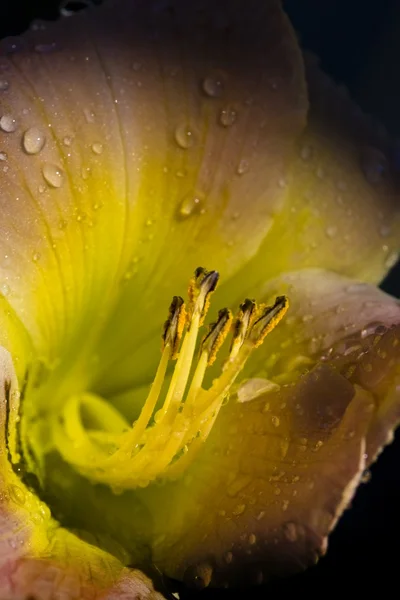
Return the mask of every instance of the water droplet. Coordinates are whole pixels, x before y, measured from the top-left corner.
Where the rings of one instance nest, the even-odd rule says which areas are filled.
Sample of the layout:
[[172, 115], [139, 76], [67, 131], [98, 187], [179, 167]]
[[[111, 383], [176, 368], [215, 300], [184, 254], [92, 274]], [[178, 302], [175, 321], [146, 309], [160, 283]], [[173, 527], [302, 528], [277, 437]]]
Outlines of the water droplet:
[[0, 286], [0, 293], [4, 296], [8, 296], [10, 293], [10, 288], [8, 284], [5, 283]]
[[17, 125], [16, 121], [12, 115], [8, 114], [4, 114], [0, 119], [0, 129], [5, 132], [7, 133], [11, 133], [15, 131], [17, 127]]
[[249, 536], [248, 541], [250, 545], [254, 545], [256, 543], [257, 539], [255, 534], [253, 533], [252, 532]]
[[72, 142], [72, 138], [68, 136], [67, 136], [63, 138], [63, 142], [65, 146], [69, 147], [70, 146]]
[[196, 213], [196, 212], [200, 212], [200, 209], [202, 202], [201, 198], [199, 196], [188, 193], [184, 198], [181, 203], [179, 207], [179, 216], [182, 218], [187, 218]]
[[33, 262], [38, 262], [40, 258], [40, 253], [36, 252], [32, 255], [32, 258]]
[[249, 161], [245, 159], [241, 159], [237, 167], [236, 171], [238, 175], [242, 175], [249, 171]]
[[25, 151], [29, 154], [36, 154], [40, 152], [44, 146], [46, 140], [45, 136], [42, 131], [37, 128], [33, 127], [25, 131], [23, 138], [23, 146]]
[[221, 77], [217, 76], [209, 76], [204, 79], [202, 83], [202, 88], [206, 95], [214, 98], [219, 97], [223, 94], [224, 88], [223, 81]]
[[287, 180], [283, 177], [278, 180], [278, 184], [281, 189], [285, 189], [287, 186]]
[[342, 180], [338, 180], [336, 183], [337, 189], [342, 192], [343, 192], [347, 191], [348, 187], [348, 186], [346, 182]]
[[38, 53], [49, 53], [55, 51], [57, 46], [55, 41], [54, 43], [54, 41], [50, 43], [44, 43], [38, 44], [34, 46], [34, 50]]
[[228, 107], [223, 108], [220, 113], [219, 116], [219, 123], [224, 127], [229, 127], [233, 125], [237, 119], [237, 112], [235, 108], [231, 106], [226, 106]]
[[303, 161], [307, 161], [311, 159], [313, 151], [312, 152], [312, 147], [309, 145], [305, 145], [301, 148], [300, 152], [300, 156]]
[[211, 582], [212, 576], [213, 571], [211, 566], [207, 563], [202, 563], [195, 566], [193, 581], [197, 589], [203, 589], [209, 586]]
[[86, 108], [83, 110], [85, 118], [87, 122], [88, 123], [93, 123], [95, 120], [95, 114], [92, 109]]
[[42, 173], [45, 180], [50, 186], [54, 188], [58, 188], [62, 187], [64, 180], [64, 173], [59, 167], [55, 165], [50, 163], [45, 163], [42, 168]]
[[388, 237], [391, 233], [391, 227], [388, 225], [383, 225], [385, 226], [381, 226], [379, 232], [382, 238], [383, 237]]
[[9, 89], [9, 83], [8, 81], [4, 79], [0, 79], [0, 92], [1, 92], [5, 91]]
[[174, 136], [175, 140], [179, 147], [183, 149], [188, 149], [192, 147], [195, 141], [195, 137], [193, 131], [187, 124], [181, 124], [176, 127]]
[[361, 167], [365, 177], [370, 184], [379, 184], [384, 177], [388, 167], [387, 160], [382, 151], [372, 147], [364, 147], [361, 152]]
[[235, 516], [238, 516], [244, 513], [246, 506], [245, 504], [239, 504], [232, 510], [232, 514]]
[[24, 490], [20, 487], [14, 484], [11, 484], [8, 489], [10, 497], [15, 503], [21, 506], [25, 504], [26, 499], [26, 495]]
[[272, 416], [271, 419], [271, 421], [274, 427], [279, 427], [280, 423], [280, 421], [279, 417], [275, 416]]
[[298, 537], [298, 529], [296, 524], [292, 522], [288, 522], [284, 524], [283, 528], [283, 532], [287, 540], [293, 542], [297, 541]]
[[386, 259], [384, 264], [387, 269], [390, 269], [395, 266], [399, 258], [399, 253], [395, 251], [391, 253], [390, 253]]
[[328, 238], [332, 239], [336, 237], [338, 229], [337, 228], [337, 227], [332, 225], [332, 226], [327, 227], [325, 231]]
[[224, 556], [225, 561], [228, 565], [229, 564], [232, 562], [233, 558], [233, 553], [231, 552], [226, 552]]
[[8, 157], [6, 153], [2, 151], [1, 153], [0, 151], [0, 161], [7, 161]]
[[93, 152], [98, 155], [102, 154], [103, 150], [103, 146], [101, 143], [97, 142], [94, 142], [91, 147]]

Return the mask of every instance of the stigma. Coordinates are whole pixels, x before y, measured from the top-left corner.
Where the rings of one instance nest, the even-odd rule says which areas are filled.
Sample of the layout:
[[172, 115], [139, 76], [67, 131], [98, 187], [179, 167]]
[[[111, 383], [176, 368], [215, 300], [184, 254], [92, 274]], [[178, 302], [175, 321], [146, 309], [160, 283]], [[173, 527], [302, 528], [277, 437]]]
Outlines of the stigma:
[[[273, 330], [286, 313], [289, 305], [287, 296], [278, 296], [272, 305], [259, 305], [253, 300], [247, 299], [241, 304], [235, 317], [227, 307], [219, 310], [216, 320], [201, 334], [210, 305], [210, 299], [218, 284], [219, 273], [198, 267], [189, 283], [187, 303], [181, 296], [173, 296], [162, 334], [161, 358], [151, 386], [138, 418], [131, 426], [108, 401], [90, 393], [75, 395], [67, 400], [60, 415], [55, 418], [53, 430], [54, 443], [64, 459], [83, 475], [93, 481], [107, 484], [115, 490], [131, 489], [146, 486], [155, 480], [166, 480], [179, 478], [194, 460], [209, 436], [221, 408], [225, 403], [235, 382], [254, 350], [260, 346], [268, 333]], [[221, 353], [223, 359], [220, 364], [220, 374], [207, 389], [204, 383], [208, 370]], [[82, 414], [93, 415], [91, 427], [85, 426]], [[229, 335], [231, 339], [225, 358], [221, 349]]]

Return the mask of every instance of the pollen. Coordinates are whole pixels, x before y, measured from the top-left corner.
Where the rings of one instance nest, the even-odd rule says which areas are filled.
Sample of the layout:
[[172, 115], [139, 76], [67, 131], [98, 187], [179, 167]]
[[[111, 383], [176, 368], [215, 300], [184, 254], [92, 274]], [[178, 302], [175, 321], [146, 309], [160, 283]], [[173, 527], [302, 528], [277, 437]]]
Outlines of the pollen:
[[[265, 338], [278, 324], [285, 314], [289, 306], [287, 296], [279, 296], [271, 306], [259, 305], [253, 300], [247, 299], [240, 306], [235, 319], [228, 308], [219, 309], [217, 318], [210, 326], [199, 343], [200, 331], [209, 309], [211, 296], [218, 284], [219, 273], [198, 267], [189, 284], [187, 306], [180, 296], [173, 297], [162, 333], [162, 350], [160, 362], [138, 419], [131, 426], [114, 407], [103, 399], [92, 394], [84, 394], [70, 398], [64, 406], [62, 417], [57, 419], [54, 428], [54, 440], [62, 456], [84, 475], [94, 481], [107, 484], [114, 489], [131, 489], [148, 485], [152, 481], [179, 478], [193, 461], [208, 437], [221, 409], [229, 396], [232, 386], [254, 350], [260, 346]], [[233, 336], [228, 352], [220, 367], [221, 373], [208, 388], [204, 385], [207, 369], [214, 364], [229, 334]], [[90, 410], [96, 416], [97, 430], [84, 427], [82, 412]], [[176, 361], [174, 368], [170, 370], [171, 361]]]

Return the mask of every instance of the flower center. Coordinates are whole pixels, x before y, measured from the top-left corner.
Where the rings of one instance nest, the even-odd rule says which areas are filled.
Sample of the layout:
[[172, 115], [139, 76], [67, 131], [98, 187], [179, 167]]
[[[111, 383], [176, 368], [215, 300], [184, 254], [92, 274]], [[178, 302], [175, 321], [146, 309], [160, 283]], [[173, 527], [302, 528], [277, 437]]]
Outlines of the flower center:
[[[174, 479], [179, 477], [193, 460], [209, 435], [220, 409], [232, 386], [254, 349], [260, 345], [267, 334], [276, 326], [288, 308], [288, 299], [284, 296], [277, 297], [272, 306], [258, 305], [252, 300], [245, 300], [234, 320], [229, 309], [220, 309], [216, 322], [210, 325], [199, 345], [199, 333], [210, 304], [210, 298], [217, 285], [219, 277], [218, 272], [197, 268], [189, 286], [187, 306], [181, 297], [173, 297], [162, 337], [163, 343], [161, 359], [148, 395], [138, 418], [132, 425], [108, 402], [95, 394], [83, 393], [69, 397], [59, 413], [54, 415], [51, 427], [54, 443], [63, 458], [83, 475], [93, 481], [107, 484], [117, 491], [145, 486], [157, 479]], [[214, 363], [217, 353], [232, 329], [232, 339], [229, 353], [218, 378], [214, 379], [209, 389], [202, 388], [207, 369]], [[170, 378], [167, 374], [170, 361], [177, 361]]]

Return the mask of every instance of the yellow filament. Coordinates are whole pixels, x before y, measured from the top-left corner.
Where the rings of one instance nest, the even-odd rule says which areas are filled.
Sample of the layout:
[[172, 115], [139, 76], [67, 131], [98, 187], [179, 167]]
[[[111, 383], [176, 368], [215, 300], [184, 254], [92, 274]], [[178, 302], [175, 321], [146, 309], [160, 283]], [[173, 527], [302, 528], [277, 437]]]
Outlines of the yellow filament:
[[[74, 396], [67, 401], [62, 412], [63, 422], [56, 418], [54, 430], [55, 443], [66, 460], [70, 462], [91, 479], [124, 489], [144, 485], [159, 477], [178, 478], [195, 458], [210, 433], [220, 410], [232, 386], [254, 349], [262, 343], [266, 335], [275, 328], [288, 309], [287, 297], [278, 297], [273, 305], [268, 307], [257, 307], [254, 301], [247, 300], [241, 305], [235, 326], [230, 354], [220, 375], [207, 391], [203, 387], [206, 370], [212, 364], [232, 325], [232, 314], [226, 309], [220, 311], [217, 322], [211, 326], [200, 347], [199, 357], [192, 376], [192, 367], [200, 327], [208, 308], [210, 297], [217, 284], [218, 276], [216, 272], [198, 268], [189, 288], [189, 309], [187, 314], [182, 298], [174, 296], [163, 332], [164, 349], [154, 380], [139, 417], [130, 429], [120, 414], [103, 400], [89, 395]], [[162, 407], [155, 413], [161, 394], [169, 361], [178, 357]], [[84, 427], [82, 409], [86, 409], [91, 426]], [[179, 354], [178, 350], [187, 319], [188, 325]]]

